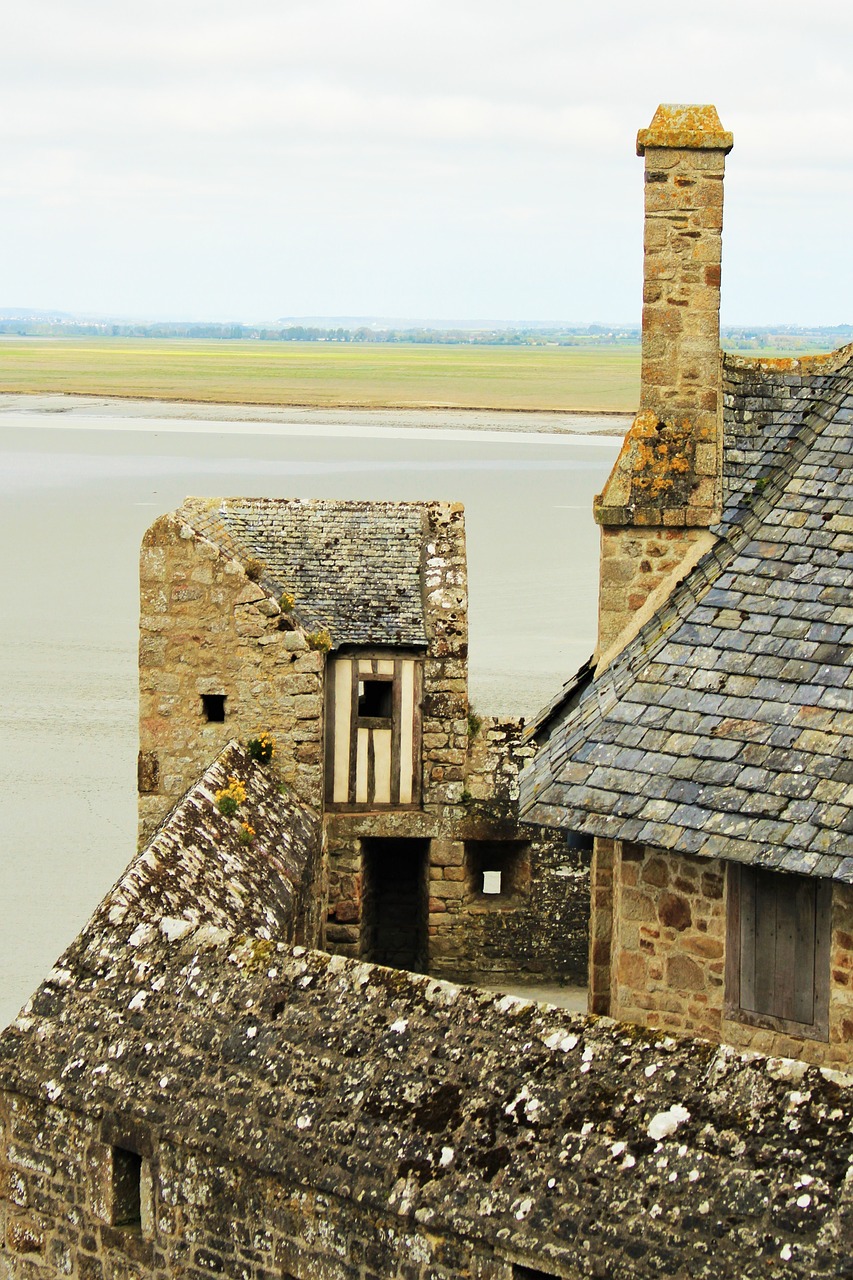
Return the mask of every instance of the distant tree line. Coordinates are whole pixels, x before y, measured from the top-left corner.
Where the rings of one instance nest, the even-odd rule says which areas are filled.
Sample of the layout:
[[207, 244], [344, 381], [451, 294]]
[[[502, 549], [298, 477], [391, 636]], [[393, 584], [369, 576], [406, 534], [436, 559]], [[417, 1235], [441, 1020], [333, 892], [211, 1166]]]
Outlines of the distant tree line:
[[[239, 324], [180, 322], [141, 324], [67, 318], [28, 317], [0, 311], [0, 335], [38, 337], [102, 337], [151, 339], [228, 340], [348, 344], [399, 344], [596, 347], [632, 347], [640, 343], [640, 326], [609, 326], [605, 325], [463, 329], [421, 327], [397, 328], [307, 326], [293, 323], [267, 327]], [[723, 326], [722, 346], [737, 351], [830, 349], [853, 341], [853, 325], [810, 327], [788, 325], [755, 327]]]
[[267, 327], [240, 324], [180, 323], [124, 324], [111, 322], [6, 318], [0, 312], [0, 335], [40, 337], [101, 337], [167, 339], [196, 339], [369, 344], [421, 344], [535, 346], [560, 345], [637, 345], [640, 334], [639, 328], [627, 327], [609, 329], [604, 326], [498, 329], [379, 328], [360, 326], [355, 328], [290, 325]]

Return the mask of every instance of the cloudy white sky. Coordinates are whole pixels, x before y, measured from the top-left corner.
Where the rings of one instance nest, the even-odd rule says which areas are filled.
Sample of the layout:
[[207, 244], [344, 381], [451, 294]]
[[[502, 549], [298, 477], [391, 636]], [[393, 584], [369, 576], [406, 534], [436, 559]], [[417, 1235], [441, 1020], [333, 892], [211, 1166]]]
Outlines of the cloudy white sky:
[[640, 307], [642, 163], [634, 154], [636, 130], [648, 124], [658, 102], [713, 101], [736, 140], [727, 171], [722, 320], [729, 323], [850, 323], [853, 315], [853, 5], [827, 0], [717, 0], [713, 5], [651, 0], [320, 0], [149, 0], [136, 5], [108, 0], [9, 0], [4, 8], [0, 85], [0, 241], [3, 247], [0, 305], [167, 318], [272, 319], [283, 316], [368, 315], [474, 320], [637, 321]]

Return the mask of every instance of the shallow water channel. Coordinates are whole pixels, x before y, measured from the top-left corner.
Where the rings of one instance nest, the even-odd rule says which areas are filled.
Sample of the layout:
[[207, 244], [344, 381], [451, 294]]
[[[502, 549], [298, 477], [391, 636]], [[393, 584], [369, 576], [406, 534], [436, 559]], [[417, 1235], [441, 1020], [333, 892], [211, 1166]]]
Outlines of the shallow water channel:
[[592, 651], [595, 627], [598, 545], [590, 505], [614, 461], [625, 420], [502, 414], [259, 412], [260, 420], [225, 416], [225, 410], [0, 396], [0, 532], [2, 536], [0, 647], [0, 1027], [12, 1017], [133, 855], [135, 830], [137, 558], [141, 533], [157, 515], [176, 506], [186, 494], [460, 500], [466, 507], [469, 564], [471, 697], [478, 711], [531, 715]]

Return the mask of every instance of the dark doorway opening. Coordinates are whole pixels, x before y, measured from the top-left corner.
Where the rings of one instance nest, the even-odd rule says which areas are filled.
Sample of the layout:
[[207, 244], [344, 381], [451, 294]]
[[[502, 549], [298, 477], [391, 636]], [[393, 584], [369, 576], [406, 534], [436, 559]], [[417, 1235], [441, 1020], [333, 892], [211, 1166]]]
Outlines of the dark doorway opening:
[[364, 958], [374, 963], [415, 972], [426, 972], [428, 960], [427, 925], [428, 897], [428, 840], [371, 839], [363, 841], [363, 922]]

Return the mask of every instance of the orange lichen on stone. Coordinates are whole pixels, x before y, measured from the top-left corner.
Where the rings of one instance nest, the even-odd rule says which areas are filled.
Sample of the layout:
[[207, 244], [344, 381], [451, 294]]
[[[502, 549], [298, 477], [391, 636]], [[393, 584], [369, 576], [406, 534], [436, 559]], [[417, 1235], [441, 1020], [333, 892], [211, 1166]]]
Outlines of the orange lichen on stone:
[[715, 107], [710, 104], [660, 104], [657, 109], [649, 127], [639, 131], [637, 139], [637, 154], [643, 156], [647, 148], [692, 149], [722, 150], [727, 154], [733, 147], [733, 134], [724, 130]]

